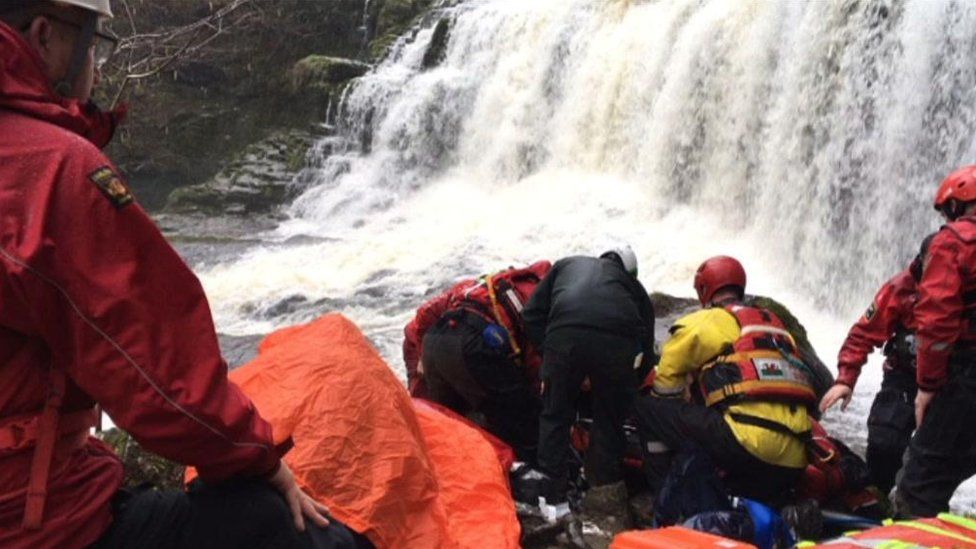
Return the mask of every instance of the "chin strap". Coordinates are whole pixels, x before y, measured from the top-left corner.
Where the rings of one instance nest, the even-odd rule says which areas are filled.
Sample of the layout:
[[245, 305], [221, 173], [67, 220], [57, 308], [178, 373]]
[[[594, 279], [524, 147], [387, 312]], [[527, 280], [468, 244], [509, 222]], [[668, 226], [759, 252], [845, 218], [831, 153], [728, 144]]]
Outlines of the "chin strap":
[[75, 83], [86, 63], [90, 47], [91, 47], [98, 22], [98, 15], [94, 13], [90, 13], [80, 27], [78, 38], [75, 43], [74, 49], [68, 69], [64, 76], [55, 85], [55, 91], [63, 97], [70, 97], [74, 89]]

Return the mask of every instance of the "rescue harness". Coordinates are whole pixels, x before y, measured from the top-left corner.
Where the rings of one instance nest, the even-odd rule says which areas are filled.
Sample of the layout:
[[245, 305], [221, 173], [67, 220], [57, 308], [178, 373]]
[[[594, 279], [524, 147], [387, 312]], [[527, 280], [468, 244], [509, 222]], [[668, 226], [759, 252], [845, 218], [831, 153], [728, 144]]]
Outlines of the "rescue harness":
[[41, 412], [16, 415], [0, 419], [0, 457], [6, 457], [33, 449], [33, 453], [25, 496], [23, 527], [29, 530], [38, 530], [42, 525], [48, 482], [55, 455], [63, 456], [83, 446], [87, 441], [90, 429], [97, 425], [98, 415], [96, 407], [65, 413], [61, 409], [66, 383], [65, 372], [52, 368], [49, 375], [49, 392]]

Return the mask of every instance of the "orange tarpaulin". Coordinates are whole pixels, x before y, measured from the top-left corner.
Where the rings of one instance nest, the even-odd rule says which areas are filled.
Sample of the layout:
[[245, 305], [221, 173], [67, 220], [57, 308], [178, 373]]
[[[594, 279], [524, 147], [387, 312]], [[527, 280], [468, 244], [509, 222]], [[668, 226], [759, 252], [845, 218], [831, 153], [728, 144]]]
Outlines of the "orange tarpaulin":
[[261, 343], [258, 357], [229, 375], [250, 396], [263, 416], [272, 424], [277, 444], [292, 438], [295, 446], [284, 458], [301, 484], [313, 497], [329, 506], [335, 517], [368, 537], [378, 548], [518, 548], [520, 531], [506, 475], [490, 442], [476, 429], [418, 401], [417, 410], [403, 386], [358, 328], [342, 315], [330, 314], [310, 323], [273, 332]]

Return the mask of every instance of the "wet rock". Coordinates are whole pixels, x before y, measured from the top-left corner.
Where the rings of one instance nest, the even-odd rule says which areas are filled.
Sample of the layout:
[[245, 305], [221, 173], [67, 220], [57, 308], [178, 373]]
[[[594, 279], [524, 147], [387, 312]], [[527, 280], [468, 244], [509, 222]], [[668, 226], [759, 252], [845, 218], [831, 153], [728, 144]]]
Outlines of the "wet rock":
[[306, 155], [314, 139], [313, 133], [304, 129], [278, 132], [263, 140], [244, 149], [241, 154], [211, 180], [202, 184], [176, 189], [167, 200], [166, 211], [170, 213], [198, 213], [244, 215], [271, 212], [297, 195], [301, 188], [292, 184], [304, 164]]
[[656, 317], [662, 317], [669, 316], [682, 311], [691, 310], [700, 306], [697, 299], [672, 296], [658, 292], [654, 292], [650, 294], [650, 298], [654, 306]]
[[374, 36], [369, 49], [371, 58], [379, 60], [385, 56], [389, 48], [399, 36], [406, 32], [425, 11], [432, 6], [434, 0], [376, 0], [374, 9], [375, 27]]
[[288, 76], [291, 93], [327, 98], [339, 92], [349, 80], [363, 75], [370, 69], [370, 65], [350, 59], [321, 55], [309, 55], [296, 63], [289, 72]]
[[252, 360], [257, 356], [257, 350], [260, 343], [265, 337], [263, 334], [243, 336], [234, 336], [223, 334], [218, 334], [220, 346], [223, 356], [228, 364], [228, 368], [232, 370], [243, 365]]
[[435, 25], [430, 44], [422, 60], [422, 67], [425, 69], [430, 69], [440, 64], [444, 59], [446, 55], [446, 50], [450, 35], [450, 20], [447, 18], [442, 18]]
[[308, 304], [308, 300], [305, 296], [299, 295], [292, 295], [282, 300], [262, 311], [261, 316], [265, 319], [270, 319], [292, 313], [304, 306]]

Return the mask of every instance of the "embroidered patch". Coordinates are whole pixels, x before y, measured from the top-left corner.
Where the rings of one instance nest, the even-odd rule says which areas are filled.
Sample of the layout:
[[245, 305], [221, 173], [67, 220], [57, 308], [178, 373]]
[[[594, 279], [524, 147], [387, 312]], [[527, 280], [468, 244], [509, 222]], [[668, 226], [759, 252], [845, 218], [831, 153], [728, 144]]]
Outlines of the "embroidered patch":
[[875, 315], [877, 311], [876, 303], [872, 303], [869, 307], [864, 314], [864, 318], [868, 321], [871, 321]]
[[129, 189], [118, 175], [109, 166], [104, 166], [91, 173], [88, 177], [113, 204], [116, 208], [120, 209], [134, 201], [134, 197]]

